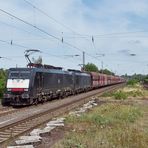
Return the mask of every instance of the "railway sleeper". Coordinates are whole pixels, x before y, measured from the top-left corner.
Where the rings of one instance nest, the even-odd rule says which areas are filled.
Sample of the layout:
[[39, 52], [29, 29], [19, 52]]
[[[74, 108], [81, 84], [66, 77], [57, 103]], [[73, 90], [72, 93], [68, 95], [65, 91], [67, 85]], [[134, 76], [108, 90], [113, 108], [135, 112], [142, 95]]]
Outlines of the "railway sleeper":
[[10, 132], [12, 133], [20, 129], [15, 128]]
[[9, 133], [10, 133], [14, 130], [9, 128], [5, 130], [2, 132]]
[[28, 126], [26, 125], [19, 125], [14, 128], [15, 129], [20, 128], [24, 129]]
[[13, 132], [11, 137], [16, 136], [21, 133], [20, 132], [19, 130], [19, 132], [17, 131], [15, 131]]
[[27, 126], [33, 126], [41, 122], [42, 121], [38, 121], [41, 119], [37, 119], [36, 121], [36, 119], [32, 121], [27, 123]]
[[9, 135], [11, 133], [9, 132], [10, 133], [3, 131], [5, 132], [0, 132], [0, 138], [1, 136], [2, 135]]
[[16, 131], [17, 132], [18, 131], [22, 131], [27, 129], [25, 128], [15, 128], [14, 131]]
[[9, 138], [7, 138], [2, 137], [4, 138], [0, 137], [0, 143], [4, 142]]
[[0, 139], [7, 139], [12, 137], [12, 136], [11, 132], [9, 135], [2, 135], [1, 134]]
[[15, 128], [26, 128], [26, 125], [19, 125]]
[[[30, 123], [30, 122], [26, 125], [26, 127], [30, 128], [30, 127], [33, 127], [35, 125], [35, 123]], [[37, 123], [36, 124], [37, 124]]]
[[26, 131], [26, 128], [18, 128], [13, 131], [15, 132], [18, 133], [16, 132]]
[[7, 137], [3, 135], [1, 135], [0, 138], [0, 140], [7, 139], [11, 136], [10, 135]]
[[10, 138], [11, 136], [11, 134], [5, 135], [6, 134], [2, 134], [1, 136], [0, 134], [0, 138]]

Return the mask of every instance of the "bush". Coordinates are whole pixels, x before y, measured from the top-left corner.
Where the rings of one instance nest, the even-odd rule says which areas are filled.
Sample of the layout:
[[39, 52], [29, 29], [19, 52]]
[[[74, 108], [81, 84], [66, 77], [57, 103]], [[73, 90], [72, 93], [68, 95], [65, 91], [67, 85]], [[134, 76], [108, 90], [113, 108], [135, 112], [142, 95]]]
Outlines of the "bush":
[[128, 81], [127, 84], [128, 85], [133, 86], [137, 84], [138, 82], [138, 80], [132, 79]]
[[132, 90], [134, 91], [127, 92], [128, 96], [136, 97], [139, 96], [144, 96], [143, 92], [139, 90]]
[[115, 99], [119, 100], [123, 100], [127, 99], [128, 95], [124, 92], [120, 90], [120, 91], [115, 92], [113, 95]]

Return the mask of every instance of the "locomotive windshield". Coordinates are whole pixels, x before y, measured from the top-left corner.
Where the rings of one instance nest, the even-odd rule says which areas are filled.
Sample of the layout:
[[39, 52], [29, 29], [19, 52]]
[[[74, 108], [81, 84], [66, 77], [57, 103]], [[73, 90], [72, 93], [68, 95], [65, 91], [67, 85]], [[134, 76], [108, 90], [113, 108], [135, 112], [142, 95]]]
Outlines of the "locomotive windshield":
[[30, 77], [30, 72], [28, 71], [14, 71], [9, 73], [9, 78], [14, 79], [29, 79]]

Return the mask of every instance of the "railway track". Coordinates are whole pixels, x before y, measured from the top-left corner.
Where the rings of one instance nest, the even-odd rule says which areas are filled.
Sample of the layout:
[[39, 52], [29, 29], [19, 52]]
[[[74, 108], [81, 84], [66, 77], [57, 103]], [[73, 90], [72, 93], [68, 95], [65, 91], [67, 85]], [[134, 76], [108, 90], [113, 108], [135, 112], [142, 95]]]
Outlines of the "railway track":
[[[75, 108], [85, 103], [90, 100], [90, 97], [94, 96], [97, 94], [98, 96], [102, 94], [107, 91], [112, 91], [110, 90], [116, 89], [122, 86], [123, 86], [123, 84], [119, 84], [117, 85], [111, 86], [103, 88], [96, 90], [91, 91], [86, 93], [80, 94], [76, 96], [69, 97], [58, 101], [54, 101], [48, 104], [47, 104], [37, 107], [38, 112], [37, 112], [33, 114], [27, 114], [22, 116], [22, 119], [21, 117], [15, 120], [5, 123], [5, 121], [1, 122], [0, 125], [0, 146], [1, 148], [5, 148], [8, 144], [9, 143], [19, 136], [35, 128], [40, 125], [44, 124], [45, 123], [54, 117], [58, 116]], [[41, 108], [42, 106], [42, 110]]]
[[10, 107], [4, 107], [0, 108], [0, 117], [10, 114], [11, 114], [15, 112], [19, 111], [19, 109], [17, 109]]

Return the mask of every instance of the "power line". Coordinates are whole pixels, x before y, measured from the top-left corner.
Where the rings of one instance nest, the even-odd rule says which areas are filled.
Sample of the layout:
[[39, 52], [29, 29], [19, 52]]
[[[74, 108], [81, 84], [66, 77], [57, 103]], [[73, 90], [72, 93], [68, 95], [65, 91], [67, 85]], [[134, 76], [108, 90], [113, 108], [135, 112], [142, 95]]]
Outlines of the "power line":
[[[60, 22], [54, 18], [50, 16], [44, 11], [34, 5], [30, 2], [26, 0], [23, 0], [30, 5], [35, 9], [39, 11], [41, 13], [48, 17], [50, 19], [59, 24], [65, 28], [80, 36], [79, 38], [83, 38], [87, 40], [87, 37], [89, 37], [89, 35], [84, 35], [84, 36], [76, 32], [72, 29], [64, 24]], [[132, 34], [145, 32], [147, 31], [135, 31], [133, 32], [124, 32], [112, 33], [106, 34], [94, 35], [95, 38], [99, 37], [100, 38], [101, 37], [108, 36], [117, 35], [115, 36], [122, 35]], [[95, 50], [96, 48], [96, 47], [93, 41], [93, 46]], [[63, 41], [63, 36], [62, 38], [62, 43]], [[75, 38], [77, 37], [72, 37]]]
[[[47, 35], [51, 37], [56, 39], [57, 40], [61, 42], [61, 41], [61, 39], [53, 35], [38, 27], [20, 18], [14, 15], [13, 15], [6, 11], [2, 9], [0, 9], [0, 11], [18, 20], [26, 24], [27, 25], [32, 27]], [[69, 46], [70, 47], [71, 47], [78, 50], [79, 51], [83, 52], [83, 50], [77, 47], [76, 46], [69, 43], [65, 41], [62, 42], [63, 43]], [[87, 55], [98, 60], [98, 58], [87, 53], [86, 52]]]
[[118, 35], [125, 35], [123, 34], [127, 35], [125, 34], [130, 34], [143, 33], [148, 32], [148, 31], [146, 31], [142, 30], [144, 31], [140, 31], [126, 32], [118, 32], [105, 34], [99, 34], [101, 35], [97, 34], [99, 35], [94, 35], [95, 37], [99, 36], [97, 37], [101, 36], [105, 36]]
[[[30, 5], [35, 9], [39, 11], [41, 13], [48, 17], [48, 18], [52, 20], [58, 24], [69, 30], [76, 35], [83, 36], [72, 29], [68, 26], [62, 23], [54, 18], [50, 16], [44, 11], [34, 5], [30, 2], [26, 0], [23, 0]], [[84, 39], [88, 41], [87, 37], [86, 39], [85, 37]], [[62, 38], [62, 44], [63, 42], [63, 36]], [[63, 32], [62, 31], [62, 33], [63, 33]]]
[[[23, 0], [30, 5], [35, 9], [36, 9], [41, 13], [48, 17], [48, 18], [52, 20], [58, 24], [71, 31], [77, 35], [82, 36], [81, 38], [90, 37], [91, 37], [91, 35], [86, 35], [88, 34], [83, 35], [78, 33], [72, 29], [68, 26], [64, 24], [52, 17], [44, 11], [41, 9], [37, 7], [30, 2], [26, 0]], [[132, 32], [119, 32], [104, 34], [100, 34], [96, 35], [98, 34], [92, 36], [94, 36], [94, 37], [101, 36], [106, 36], [115, 35], [130, 34], [140, 33], [144, 32], [148, 32], [148, 31], [134, 31]]]
[[8, 44], [12, 46], [18, 46], [16, 47], [26, 48], [24, 49], [28, 48], [28, 47], [18, 44], [12, 42], [12, 39], [10, 42], [3, 40], [0, 39], [0, 43], [1, 42]]
[[[125, 35], [129, 34], [133, 34], [142, 33], [148, 32], [148, 31], [144, 30], [141, 30], [139, 31], [124, 32], [115, 32], [111, 33], [99, 34], [94, 34], [93, 36], [96, 37], [108, 36], [117, 35], [124, 35], [125, 33]], [[87, 34], [84, 34], [79, 37], [81, 38], [85, 38], [92, 37], [91, 35]]]
[[[16, 29], [19, 30], [23, 31], [29, 34], [31, 34], [33, 33], [21, 28], [14, 25], [11, 25], [2, 21], [0, 21], [0, 23], [1, 23], [8, 26]], [[35, 34], [34, 33], [34, 35], [35, 35]], [[41, 35], [41, 37], [42, 37], [42, 36]]]
[[30, 5], [35, 9], [39, 11], [41, 13], [48, 17], [49, 19], [53, 20], [53, 21], [67, 29], [76, 34], [77, 34], [81, 35], [75, 31], [68, 26], [64, 24], [52, 17], [44, 11], [34, 5], [30, 2], [26, 0], [23, 0]]
[[18, 20], [36, 29], [42, 32], [43, 33], [47, 34], [47, 35], [59, 40], [61, 39], [57, 37], [48, 33], [42, 29], [41, 29], [34, 25], [20, 18], [13, 15], [8, 12], [7, 12], [4, 10], [0, 9], [0, 11]]
[[[127, 32], [116, 32], [112, 33], [100, 34], [94, 34], [93, 37], [97, 38], [106, 37], [106, 36], [109, 37], [122, 35], [128, 35], [129, 34], [130, 35], [140, 33], [144, 33], [148, 32], [148, 31], [144, 30], [139, 31]], [[85, 34], [81, 34], [81, 35], [76, 34], [76, 36], [71, 35], [64, 38], [92, 38], [92, 36], [92, 35]], [[126, 36], [122, 36], [124, 37]]]
[[[34, 5], [30, 2], [26, 0], [23, 0], [30, 5], [35, 9], [37, 10], [41, 13], [48, 17], [48, 18], [52, 20], [58, 24], [69, 30], [73, 33], [80, 36], [82, 35], [78, 33], [66, 25], [62, 23], [54, 18], [50, 16], [44, 11]], [[62, 35], [62, 40], [61, 38], [62, 44], [64, 40]], [[86, 39], [85, 37], [84, 39], [88, 41], [87, 37]], [[61, 33], [63, 34], [63, 32]]]
[[[3, 42], [3, 43], [9, 44], [10, 46], [17, 46], [17, 47], [20, 47], [24, 49], [25, 48], [26, 49], [27, 48], [27, 49], [31, 49], [30, 47], [27, 47], [19, 44], [15, 44], [15, 43], [11, 44], [12, 43], [5, 40], [0, 40], [0, 42]], [[60, 58], [61, 59], [67, 60], [66, 58], [63, 57], [63, 55], [53, 55], [53, 54], [50, 54], [46, 52], [43, 52], [45, 49], [44, 50], [43, 49], [42, 50], [40, 50], [42, 54], [50, 56], [55, 57], [59, 59]], [[22, 58], [23, 56], [6, 56], [9, 57], [9, 60], [10, 58]], [[0, 57], [0, 58], [4, 58], [4, 57]], [[42, 50], [43, 50], [43, 51]]]

